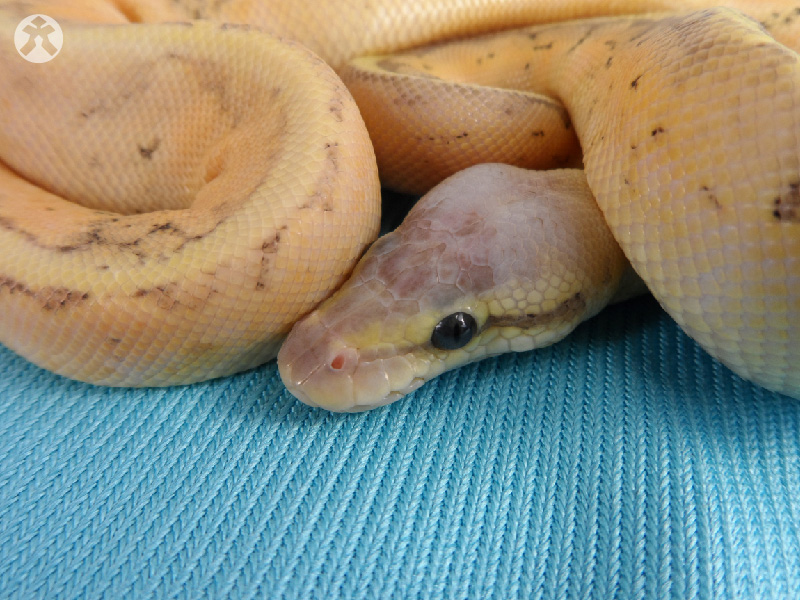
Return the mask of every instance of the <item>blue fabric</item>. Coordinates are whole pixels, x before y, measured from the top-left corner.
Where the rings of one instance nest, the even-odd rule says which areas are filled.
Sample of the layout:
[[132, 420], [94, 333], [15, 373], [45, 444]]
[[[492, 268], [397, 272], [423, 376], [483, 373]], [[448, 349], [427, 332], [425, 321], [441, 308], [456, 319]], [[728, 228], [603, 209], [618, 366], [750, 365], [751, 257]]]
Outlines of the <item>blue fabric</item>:
[[358, 415], [336, 415], [302, 406], [285, 393], [273, 363], [248, 373], [200, 385], [162, 390], [118, 390], [92, 387], [53, 376], [0, 348], [0, 598], [37, 598], [555, 598], [800, 598], [800, 402], [753, 388], [707, 357], [648, 299], [613, 307], [552, 348], [485, 361], [446, 375], [393, 406]]

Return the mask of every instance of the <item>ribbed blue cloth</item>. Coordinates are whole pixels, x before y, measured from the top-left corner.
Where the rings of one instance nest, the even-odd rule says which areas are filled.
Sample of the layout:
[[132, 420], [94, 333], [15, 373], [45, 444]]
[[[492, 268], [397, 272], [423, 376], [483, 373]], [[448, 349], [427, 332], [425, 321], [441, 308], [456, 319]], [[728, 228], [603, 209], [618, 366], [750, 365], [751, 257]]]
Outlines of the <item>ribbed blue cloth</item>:
[[0, 598], [42, 598], [496, 598], [501, 599], [800, 598], [800, 402], [752, 387], [710, 359], [648, 299], [610, 308], [561, 343], [544, 350], [489, 360], [448, 374], [392, 406], [364, 414], [336, 415], [302, 406], [285, 393], [274, 364], [215, 382], [165, 390], [118, 390], [82, 385], [45, 372], [0, 348]]

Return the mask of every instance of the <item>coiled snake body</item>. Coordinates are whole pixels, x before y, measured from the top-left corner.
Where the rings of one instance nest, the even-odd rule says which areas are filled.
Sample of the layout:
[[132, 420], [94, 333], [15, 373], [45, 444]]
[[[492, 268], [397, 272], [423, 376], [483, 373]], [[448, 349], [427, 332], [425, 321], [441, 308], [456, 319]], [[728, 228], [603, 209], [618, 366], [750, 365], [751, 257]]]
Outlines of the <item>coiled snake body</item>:
[[[462, 76], [455, 64], [470, 61], [480, 82], [533, 89], [551, 98], [513, 94], [485, 107], [507, 117], [526, 105], [536, 110], [525, 125], [511, 128], [540, 148], [524, 166], [550, 168], [583, 162], [586, 175], [570, 170], [531, 179], [508, 166], [475, 168], [439, 186], [398, 235], [375, 244], [340, 294], [298, 324], [279, 356], [282, 375], [292, 391], [308, 402], [345, 410], [389, 402], [446, 368], [493, 353], [551, 343], [614, 297], [626, 266], [612, 238], [569, 223], [601, 223], [592, 195], [625, 254], [664, 307], [706, 349], [744, 376], [772, 389], [800, 397], [800, 86], [795, 3], [732, 3], [768, 28], [725, 8], [671, 16], [626, 17], [544, 26], [403, 56], [349, 59], [459, 35], [563, 18], [629, 12], [631, 3], [546, 2], [418, 3], [412, 11], [386, 0], [365, 15], [352, 3], [226, 3], [205, 14], [158, 2], [64, 8], [10, 5], [2, 11], [0, 87], [0, 341], [37, 363], [71, 377], [115, 386], [184, 383], [240, 370], [272, 358], [291, 325], [339, 286], [376, 231], [378, 186], [372, 150], [357, 108], [334, 72], [305, 50], [247, 28], [204, 23], [112, 27], [80, 23], [94, 21], [181, 21], [189, 17], [255, 25], [307, 43], [342, 75], [364, 114], [384, 183], [421, 191], [460, 168], [484, 161], [520, 162], [492, 148], [508, 146], [502, 128], [482, 134], [472, 114], [451, 127], [435, 109], [442, 89], [482, 99], [476, 86], [444, 82]], [[58, 18], [69, 43], [51, 63], [33, 66], [16, 56], [9, 35], [21, 18], [36, 11]], [[408, 157], [409, 135], [384, 120], [388, 104], [442, 124], [412, 137], [423, 158]], [[551, 216], [523, 199], [558, 197], [567, 190], [579, 200], [564, 202], [567, 217]], [[500, 188], [498, 207], [511, 207], [513, 237], [483, 214]], [[454, 198], [462, 200], [461, 217], [449, 222], [433, 215]], [[574, 244], [596, 238], [601, 250], [575, 251]], [[635, 4], [638, 11], [675, 8], [652, 2]], [[448, 239], [467, 240], [467, 249], [449, 245]], [[702, 8], [709, 3], [685, 2], [682, 9]], [[444, 145], [463, 158], [445, 158]], [[530, 237], [537, 228], [547, 247]]]

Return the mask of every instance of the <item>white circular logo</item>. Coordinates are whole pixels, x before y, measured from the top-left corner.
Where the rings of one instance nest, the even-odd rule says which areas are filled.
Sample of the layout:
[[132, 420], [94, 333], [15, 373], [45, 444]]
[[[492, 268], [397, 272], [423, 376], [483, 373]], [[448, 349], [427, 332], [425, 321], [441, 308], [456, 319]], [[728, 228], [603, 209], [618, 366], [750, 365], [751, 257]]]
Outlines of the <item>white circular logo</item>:
[[22, 20], [16, 28], [14, 39], [16, 48], [21, 56], [26, 60], [33, 63], [43, 63], [52, 60], [61, 50], [63, 43], [63, 33], [58, 23], [50, 17], [42, 14], [33, 14]]

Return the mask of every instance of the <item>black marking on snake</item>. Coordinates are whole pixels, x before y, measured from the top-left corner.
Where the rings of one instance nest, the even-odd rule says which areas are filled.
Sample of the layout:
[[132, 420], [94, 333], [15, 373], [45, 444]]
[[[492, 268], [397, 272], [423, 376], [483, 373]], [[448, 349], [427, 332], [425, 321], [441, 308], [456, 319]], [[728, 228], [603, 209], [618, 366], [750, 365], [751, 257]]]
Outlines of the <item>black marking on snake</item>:
[[152, 142], [146, 145], [138, 145], [139, 153], [143, 159], [147, 160], [151, 160], [153, 155], [159, 147], [161, 142], [160, 138], [155, 137]]
[[192, 242], [201, 241], [206, 237], [213, 234], [227, 218], [226, 216], [222, 216], [214, 225], [211, 229], [205, 232], [190, 236], [186, 235], [186, 233], [176, 227], [171, 227], [171, 230], [184, 236], [184, 240], [175, 248], [174, 252], [181, 252], [188, 243]]
[[[100, 245], [104, 242], [100, 234], [100, 228], [94, 228], [88, 231], [84, 232], [83, 231], [84, 239], [77, 243], [60, 245], [55, 247], [58, 252], [65, 253], [72, 252], [76, 250], [81, 249], [93, 244]], [[137, 244], [140, 240], [136, 240]]]
[[0, 290], [4, 289], [8, 290], [10, 294], [21, 293], [32, 297], [34, 293], [24, 284], [12, 278], [4, 276], [0, 276]]
[[592, 34], [597, 30], [597, 26], [591, 26], [587, 31], [572, 47], [568, 49], [567, 54], [571, 53], [583, 44], [584, 44], [586, 40], [590, 38]]
[[[209, 231], [190, 236], [170, 221], [153, 225], [145, 235], [126, 242], [118, 241], [109, 238], [105, 230], [107, 225], [119, 222], [119, 217], [104, 218], [89, 224], [88, 228], [81, 232], [68, 243], [54, 244], [43, 243], [35, 234], [22, 229], [8, 217], [0, 216], [0, 228], [21, 236], [33, 245], [37, 247], [62, 253], [68, 253], [88, 249], [91, 245], [114, 247], [127, 251], [134, 255], [140, 262], [144, 262], [149, 253], [139, 247], [146, 237], [154, 234], [167, 233], [175, 237], [183, 238], [180, 244], [172, 252], [179, 252], [190, 242], [200, 240], [214, 232], [225, 219], [223, 216]], [[163, 238], [159, 238], [147, 247], [164, 248]], [[132, 227], [133, 223], [124, 223], [119, 225], [124, 229]]]
[[[57, 252], [64, 253], [69, 253], [78, 250], [84, 249], [92, 245], [111, 245], [103, 236], [103, 222], [102, 222], [89, 229], [80, 233], [81, 239], [70, 244], [64, 244], [53, 247]], [[121, 248], [129, 248], [137, 246], [141, 240], [140, 238], [129, 242], [119, 243], [113, 244]]]
[[455, 139], [461, 139], [465, 138], [469, 136], [469, 133], [467, 132], [463, 132], [462, 134], [458, 135], [455, 136]]
[[[281, 240], [281, 235], [280, 230], [275, 233], [273, 238], [262, 243], [261, 249], [264, 254], [273, 254], [277, 252], [278, 246]], [[285, 230], [287, 227], [285, 224], [281, 229]], [[262, 258], [262, 264], [263, 262], [263, 256]]]
[[160, 224], [155, 224], [151, 227], [150, 234], [162, 231], [172, 230], [179, 231], [179, 229], [174, 226], [171, 222], [167, 221], [167, 222]]
[[774, 202], [773, 216], [779, 221], [793, 223], [800, 223], [800, 181], [790, 182], [788, 188], [783, 195], [775, 197]]
[[613, 60], [613, 56], [609, 56], [605, 64], [605, 68], [607, 69], [611, 67], [612, 65]]
[[535, 137], [543, 137], [546, 135], [545, 134], [544, 130], [539, 129], [532, 132], [532, 136]]
[[551, 310], [540, 313], [530, 313], [519, 315], [506, 315], [490, 316], [485, 324], [485, 328], [494, 327], [513, 327], [523, 329], [546, 325], [554, 321], [577, 317], [586, 309], [586, 302], [581, 292], [577, 292], [572, 296], [565, 300]]
[[32, 234], [19, 228], [12, 220], [6, 217], [0, 216], [0, 228], [4, 229], [10, 232], [18, 234], [24, 237], [28, 241], [35, 245], [39, 245], [38, 238]]
[[791, 13], [784, 18], [784, 23], [788, 25], [792, 24], [794, 22], [794, 18], [792, 18], [800, 15], [800, 9], [796, 8], [795, 8], [793, 13]]
[[177, 299], [177, 293], [180, 289], [177, 284], [170, 282], [168, 284], [151, 288], [138, 288], [132, 295], [133, 298], [139, 298], [152, 297], [155, 301], [157, 306], [162, 309], [168, 310], [172, 309], [175, 305], [179, 305], [183, 304]]
[[40, 303], [42, 309], [49, 311], [56, 311], [60, 309], [76, 306], [90, 299], [90, 294], [87, 292], [75, 291], [65, 287], [57, 287], [47, 286], [40, 289], [36, 290], [10, 277], [0, 276], [0, 290], [5, 289], [12, 295], [19, 293], [27, 297]]
[[641, 75], [637, 76], [631, 83], [630, 85], [631, 89], [635, 90], [638, 88], [639, 82], [643, 75], [642, 73]]
[[277, 254], [282, 237], [281, 232], [288, 230], [288, 225], [284, 224], [278, 228], [273, 237], [262, 242], [261, 249], [262, 253], [261, 260], [261, 275], [256, 282], [255, 287], [256, 290], [263, 290], [266, 286], [263, 276], [270, 272], [271, 255]]
[[534, 51], [545, 50], [549, 50], [553, 48], [553, 42], [549, 42], [549, 43], [541, 45], [535, 46], [533, 48]]
[[89, 299], [90, 295], [88, 292], [73, 291], [66, 288], [61, 287], [59, 288], [44, 288], [40, 290], [40, 294], [49, 292], [48, 296], [43, 306], [44, 310], [52, 311], [62, 308], [71, 307]]
[[[225, 219], [221, 219], [211, 230], [197, 235], [190, 236], [171, 221], [154, 224], [149, 231], [143, 235], [129, 241], [118, 241], [109, 236], [106, 230], [107, 225], [118, 223], [121, 217], [102, 218], [92, 223], [87, 224], [87, 228], [80, 232], [67, 243], [55, 244], [45, 244], [35, 235], [19, 228], [10, 220], [4, 217], [0, 217], [0, 227], [18, 234], [24, 237], [32, 244], [38, 247], [62, 253], [69, 253], [88, 249], [92, 246], [114, 247], [129, 252], [144, 264], [150, 253], [146, 250], [154, 248], [164, 250], [164, 238], [157, 238], [145, 248], [140, 247], [148, 236], [165, 233], [173, 237], [178, 237], [182, 241], [174, 248], [173, 252], [180, 252], [188, 242], [199, 240], [212, 233]], [[118, 225], [125, 230], [135, 225], [129, 222]], [[162, 253], [162, 259], [167, 256]]]
[[665, 132], [664, 128], [660, 126], [656, 126], [651, 132], [651, 136], [655, 138], [658, 134], [663, 133]]
[[699, 189], [705, 194], [706, 198], [714, 204], [716, 208], [720, 209], [722, 206], [717, 197], [715, 193], [708, 186], [704, 185]]
[[327, 142], [324, 147], [326, 151], [326, 158], [329, 163], [332, 167], [335, 173], [339, 171], [339, 146], [338, 142]]
[[[100, 100], [96, 105], [91, 106], [85, 110], [79, 112], [80, 116], [85, 119], [88, 119], [93, 116], [97, 113], [105, 112], [108, 108], [104, 100]], [[120, 97], [124, 100], [127, 100], [130, 96], [130, 94], [126, 95]]]
[[344, 113], [344, 103], [341, 97], [337, 95], [332, 98], [329, 105], [329, 111], [337, 122], [343, 122], [344, 118], [343, 111]]

